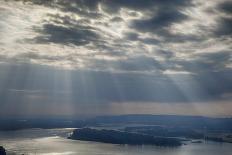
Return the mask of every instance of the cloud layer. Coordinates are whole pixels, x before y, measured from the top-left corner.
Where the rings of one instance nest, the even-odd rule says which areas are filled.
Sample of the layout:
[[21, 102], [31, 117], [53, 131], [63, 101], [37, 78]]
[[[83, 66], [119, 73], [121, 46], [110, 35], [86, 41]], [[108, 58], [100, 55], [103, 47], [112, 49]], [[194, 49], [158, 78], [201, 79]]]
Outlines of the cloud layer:
[[[0, 51], [1, 82], [1, 96], [5, 96], [0, 102], [11, 104], [16, 101], [5, 99], [13, 93], [16, 99], [25, 97], [22, 102], [30, 95], [34, 99], [30, 102], [41, 102], [48, 103], [52, 100], [68, 103], [94, 103], [99, 104], [131, 102], [162, 103], [214, 102], [231, 101], [232, 87], [232, 63], [232, 17], [231, 2], [227, 0], [213, 0], [207, 3], [200, 0], [84, 0], [5, 0], [0, 2]], [[56, 88], [50, 85], [53, 80], [54, 72], [63, 78], [57, 78]], [[27, 78], [29, 84], [24, 86], [22, 81]], [[57, 94], [57, 90], [65, 90]], [[8, 75], [13, 77], [7, 80]], [[13, 80], [13, 83], [5, 83]], [[67, 80], [73, 82], [68, 84]]]
[[[55, 1], [23, 0], [25, 1], [11, 1], [1, 2], [2, 21], [0, 25], [3, 38], [1, 40], [1, 52], [3, 57], [19, 61], [27, 61], [36, 63], [61, 67], [67, 67], [71, 69], [82, 69], [127, 71], [136, 68], [144, 70], [160, 71], [171, 70], [179, 71], [178, 67], [187, 72], [192, 71], [192, 67], [180, 66], [183, 62], [189, 66], [197, 61], [201, 61], [201, 55], [213, 55], [227, 52], [227, 55], [231, 54], [231, 12], [229, 8], [230, 2], [226, 1], [213, 1], [206, 4], [199, 1], [184, 0], [164, 1], [155, 0], [149, 1], [112, 0], [108, 1], [100, 0], [87, 1], [77, 0], [65, 1], [61, 0]], [[227, 67], [231, 68], [231, 57], [229, 61], [220, 69]], [[206, 65], [212, 65], [212, 63], [203, 60]], [[110, 65], [103, 67], [109, 61]]]

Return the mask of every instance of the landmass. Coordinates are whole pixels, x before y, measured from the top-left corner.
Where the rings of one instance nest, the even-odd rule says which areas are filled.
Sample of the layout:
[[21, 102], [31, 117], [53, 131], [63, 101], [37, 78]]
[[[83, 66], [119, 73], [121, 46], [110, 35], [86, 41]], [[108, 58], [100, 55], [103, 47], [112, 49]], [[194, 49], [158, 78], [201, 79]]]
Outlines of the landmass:
[[0, 146], [0, 155], [6, 155], [6, 149], [5, 151], [4, 147]]
[[110, 116], [86, 117], [68, 117], [46, 118], [47, 117], [39, 118], [28, 118], [24, 117], [20, 118], [12, 118], [4, 119], [0, 118], [0, 131], [3, 130], [4, 131], [25, 129], [38, 128], [48, 129], [61, 128], [89, 128], [113, 130], [119, 130], [122, 132], [130, 133], [134, 133], [142, 135], [147, 135], [155, 137], [174, 138], [179, 138], [191, 140], [205, 140], [221, 142], [232, 142], [232, 118], [230, 117], [219, 118], [196, 116], [164, 115], [124, 115]]
[[120, 131], [114, 130], [108, 130], [102, 129], [102, 130], [87, 128], [80, 128], [82, 129], [77, 129], [73, 131], [73, 132], [69, 138], [75, 140], [91, 141], [107, 143], [116, 144], [120, 144], [139, 145], [152, 145], [161, 146], [174, 147], [182, 145], [180, 140], [176, 138], [172, 138], [156, 137], [149, 135], [134, 133]]

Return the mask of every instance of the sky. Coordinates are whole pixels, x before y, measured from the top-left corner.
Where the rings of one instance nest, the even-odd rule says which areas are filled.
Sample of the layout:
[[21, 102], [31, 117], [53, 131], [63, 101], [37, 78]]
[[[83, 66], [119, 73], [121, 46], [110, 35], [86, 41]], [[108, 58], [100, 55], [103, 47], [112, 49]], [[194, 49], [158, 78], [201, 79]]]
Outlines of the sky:
[[0, 0], [0, 117], [17, 116], [61, 116], [94, 115], [141, 114], [169, 114], [215, 116], [232, 116], [232, 0], [213, 0], [209, 1], [197, 0], [45, 0]]

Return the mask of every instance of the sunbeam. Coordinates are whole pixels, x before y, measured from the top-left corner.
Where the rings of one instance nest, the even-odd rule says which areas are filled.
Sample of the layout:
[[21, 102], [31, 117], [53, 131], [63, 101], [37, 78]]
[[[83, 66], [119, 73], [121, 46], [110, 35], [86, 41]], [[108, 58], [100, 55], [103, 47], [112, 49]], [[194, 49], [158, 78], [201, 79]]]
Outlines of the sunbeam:
[[[144, 154], [171, 155], [189, 154], [219, 155], [217, 154], [229, 155], [232, 147], [227, 142], [232, 142], [232, 56], [232, 4], [230, 0], [214, 0], [206, 2], [198, 0], [66, 0], [0, 0], [0, 155], [11, 154], [80, 154], [89, 155], [102, 154], [139, 155]], [[213, 145], [207, 141], [216, 141]], [[219, 147], [217, 142], [223, 142]]]

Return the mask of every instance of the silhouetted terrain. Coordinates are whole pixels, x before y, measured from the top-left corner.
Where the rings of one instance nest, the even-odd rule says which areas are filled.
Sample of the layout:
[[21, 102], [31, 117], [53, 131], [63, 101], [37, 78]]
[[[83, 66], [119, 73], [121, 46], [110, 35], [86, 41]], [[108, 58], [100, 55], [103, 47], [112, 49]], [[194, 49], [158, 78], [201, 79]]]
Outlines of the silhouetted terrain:
[[108, 117], [103, 116], [97, 117], [89, 121], [93, 122], [91, 123], [100, 124], [136, 124], [151, 125], [155, 125], [173, 127], [183, 127], [193, 129], [201, 129], [207, 128], [207, 130], [216, 131], [221, 131], [232, 132], [232, 118], [213, 118], [209, 117], [193, 116], [188, 116], [168, 115], [122, 115], [120, 116], [106, 116]]
[[196, 129], [201, 129], [207, 128], [207, 130], [216, 131], [232, 132], [232, 118], [215, 118], [195, 116], [188, 116], [166, 115], [122, 115], [118, 116], [101, 116], [89, 119], [57, 118], [44, 118], [34, 119], [30, 118], [30, 119], [26, 118], [4, 119], [0, 119], [0, 130], [14, 130], [18, 129], [37, 128], [75, 128], [89, 126], [97, 126], [111, 124], [124, 124], [128, 125], [132, 124], [149, 125], [163, 126], [176, 128], [176, 127], [180, 128], [185, 127], [183, 128]]
[[156, 137], [148, 135], [141, 134], [135, 133], [124, 132], [113, 130], [99, 130], [87, 128], [81, 128], [83, 129], [78, 129], [74, 130], [73, 134], [68, 138], [76, 140], [92, 141], [108, 143], [117, 144], [123, 144], [140, 145], [145, 144], [161, 146], [180, 146], [181, 144], [180, 140], [179, 140], [175, 138], [166, 138]]
[[18, 130], [22, 129], [39, 128], [47, 129], [52, 128], [75, 128], [82, 127], [86, 125], [86, 122], [81, 120], [76, 119], [72, 119], [52, 118], [32, 118], [34, 119], [28, 118], [30, 119], [24, 118], [20, 118], [18, 119], [0, 119], [0, 130]]
[[145, 134], [156, 136], [169, 137], [182, 137], [196, 139], [200, 139], [204, 138], [204, 130], [197, 130], [186, 127], [177, 127], [159, 126], [134, 126], [132, 127], [125, 127], [124, 130], [128, 132], [133, 132]]
[[215, 118], [195, 116], [188, 116], [166, 115], [122, 115], [120, 116], [101, 116], [89, 119], [85, 119], [61, 118], [56, 118], [24, 119], [0, 119], [0, 130], [14, 130], [32, 128], [78, 128], [91, 127], [105, 129], [110, 125], [114, 130], [116, 128], [121, 131], [127, 132], [131, 132], [139, 134], [143, 134], [152, 136], [167, 137], [181, 137], [195, 139], [202, 139], [204, 138], [210, 140], [224, 141], [231, 142], [232, 124], [232, 118]]
[[0, 147], [0, 155], [6, 155], [6, 151], [5, 150], [1, 145]]

